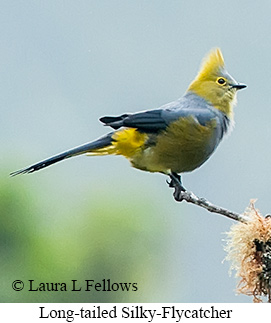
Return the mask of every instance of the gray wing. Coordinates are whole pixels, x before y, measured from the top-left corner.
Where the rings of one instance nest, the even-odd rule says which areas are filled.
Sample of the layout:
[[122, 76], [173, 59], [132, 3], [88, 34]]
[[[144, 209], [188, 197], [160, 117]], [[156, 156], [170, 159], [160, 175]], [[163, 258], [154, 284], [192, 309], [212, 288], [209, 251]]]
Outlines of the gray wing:
[[205, 125], [207, 121], [209, 121], [217, 116], [212, 111], [200, 109], [182, 109], [166, 110], [158, 109], [156, 110], [151, 110], [137, 113], [133, 114], [126, 114], [121, 116], [113, 117], [102, 117], [100, 120], [106, 125], [111, 127], [115, 129], [119, 129], [121, 127], [127, 127], [136, 128], [140, 130], [153, 132], [166, 129], [167, 126], [172, 122], [185, 117], [193, 116], [200, 124]]
[[221, 123], [222, 133], [227, 129], [227, 122], [222, 113], [213, 108], [205, 101], [200, 98], [190, 97], [186, 97], [186, 96], [176, 101], [168, 104], [158, 109], [145, 111], [133, 114], [126, 114], [115, 117], [103, 117], [99, 120], [108, 126], [118, 130], [121, 127], [132, 127], [147, 132], [157, 132], [165, 129], [170, 123], [180, 119], [192, 116], [201, 125], [205, 126], [207, 122], [213, 119], [217, 119], [218, 127]]

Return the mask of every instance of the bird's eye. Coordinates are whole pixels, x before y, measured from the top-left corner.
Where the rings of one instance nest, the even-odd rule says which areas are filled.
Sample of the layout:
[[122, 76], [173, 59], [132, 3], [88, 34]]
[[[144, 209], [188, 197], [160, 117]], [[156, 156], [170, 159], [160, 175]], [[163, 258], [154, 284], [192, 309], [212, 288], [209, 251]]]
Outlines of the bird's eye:
[[220, 85], [224, 85], [226, 82], [227, 81], [223, 78], [222, 77], [218, 78], [216, 82]]

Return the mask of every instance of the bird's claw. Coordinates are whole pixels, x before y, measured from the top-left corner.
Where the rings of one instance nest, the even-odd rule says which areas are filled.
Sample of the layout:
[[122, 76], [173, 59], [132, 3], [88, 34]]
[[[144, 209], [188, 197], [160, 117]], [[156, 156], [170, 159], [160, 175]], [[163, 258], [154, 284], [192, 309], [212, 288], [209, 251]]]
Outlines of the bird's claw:
[[174, 192], [173, 195], [175, 200], [179, 202], [181, 202], [183, 199], [183, 194], [186, 190], [183, 186], [181, 181], [181, 177], [177, 174], [171, 174], [170, 176], [171, 180], [170, 181], [168, 180], [166, 181], [170, 188], [174, 188]]
[[166, 182], [169, 186], [170, 188], [174, 188], [175, 186], [173, 181], [172, 178], [169, 182], [169, 180], [166, 180]]

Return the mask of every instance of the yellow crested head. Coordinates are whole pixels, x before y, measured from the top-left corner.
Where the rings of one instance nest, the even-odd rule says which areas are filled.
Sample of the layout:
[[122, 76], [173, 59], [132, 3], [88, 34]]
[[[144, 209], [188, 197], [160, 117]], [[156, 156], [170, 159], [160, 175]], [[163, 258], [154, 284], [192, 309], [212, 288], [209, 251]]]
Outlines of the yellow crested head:
[[225, 68], [224, 59], [221, 50], [218, 48], [214, 48], [203, 60], [202, 65], [199, 72], [197, 76], [197, 78], [203, 79], [208, 77], [213, 74], [216, 74], [221, 70]]
[[245, 87], [246, 86], [235, 81], [227, 71], [226, 72], [223, 56], [221, 51], [219, 48], [215, 48], [209, 53], [203, 61], [202, 65], [198, 74], [195, 79], [190, 85], [187, 92], [193, 92], [199, 96], [203, 98], [216, 108], [224, 113], [229, 117], [233, 116], [232, 108], [236, 99], [236, 91]]

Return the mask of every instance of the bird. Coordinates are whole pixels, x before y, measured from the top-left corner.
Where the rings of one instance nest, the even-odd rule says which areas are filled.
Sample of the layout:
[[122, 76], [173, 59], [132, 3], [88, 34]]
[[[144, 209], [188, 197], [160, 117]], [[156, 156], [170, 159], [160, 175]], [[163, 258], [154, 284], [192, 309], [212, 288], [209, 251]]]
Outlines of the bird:
[[99, 119], [104, 125], [112, 128], [112, 131], [97, 139], [58, 154], [30, 166], [11, 173], [11, 176], [35, 172], [65, 159], [83, 154], [91, 156], [110, 155], [122, 155], [130, 161], [132, 167], [144, 171], [161, 173], [167, 175], [172, 181], [167, 183], [172, 187], [177, 184], [180, 191], [187, 191], [182, 183], [181, 175], [196, 169], [206, 162], [216, 149], [224, 136], [231, 131], [234, 124], [234, 114], [233, 110], [236, 103], [236, 97], [237, 91], [246, 87], [244, 83], [238, 83], [226, 70], [223, 56], [220, 48], [213, 48], [203, 60], [196, 78], [192, 81], [184, 95], [178, 99], [155, 109], [142, 111], [135, 113], [126, 113], [119, 116], [104, 116]]

